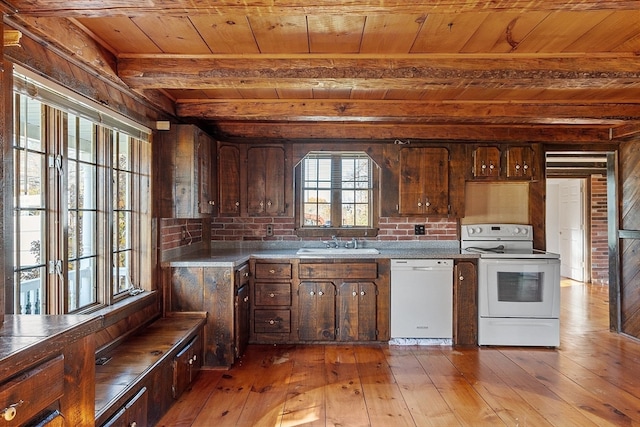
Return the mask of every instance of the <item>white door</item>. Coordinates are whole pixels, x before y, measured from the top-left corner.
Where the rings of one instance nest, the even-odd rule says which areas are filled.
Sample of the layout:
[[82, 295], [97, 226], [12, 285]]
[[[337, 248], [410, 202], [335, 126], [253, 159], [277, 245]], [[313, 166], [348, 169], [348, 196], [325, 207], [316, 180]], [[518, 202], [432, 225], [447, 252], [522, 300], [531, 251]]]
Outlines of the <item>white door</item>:
[[563, 179], [559, 181], [558, 226], [560, 238], [561, 275], [577, 281], [585, 281], [585, 222], [584, 179]]

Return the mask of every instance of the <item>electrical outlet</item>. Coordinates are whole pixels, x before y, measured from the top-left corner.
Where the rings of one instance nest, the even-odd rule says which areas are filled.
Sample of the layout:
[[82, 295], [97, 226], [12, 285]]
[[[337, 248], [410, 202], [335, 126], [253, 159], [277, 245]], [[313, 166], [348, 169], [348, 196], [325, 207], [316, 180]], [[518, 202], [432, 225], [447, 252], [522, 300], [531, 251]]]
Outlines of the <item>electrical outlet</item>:
[[181, 238], [183, 241], [187, 239], [187, 231], [186, 226], [182, 226], [181, 233]]
[[414, 232], [415, 230], [415, 235], [425, 235], [425, 225], [421, 224], [416, 224], [415, 227]]
[[266, 236], [269, 237], [273, 236], [273, 226], [272, 224], [268, 224], [266, 227]]

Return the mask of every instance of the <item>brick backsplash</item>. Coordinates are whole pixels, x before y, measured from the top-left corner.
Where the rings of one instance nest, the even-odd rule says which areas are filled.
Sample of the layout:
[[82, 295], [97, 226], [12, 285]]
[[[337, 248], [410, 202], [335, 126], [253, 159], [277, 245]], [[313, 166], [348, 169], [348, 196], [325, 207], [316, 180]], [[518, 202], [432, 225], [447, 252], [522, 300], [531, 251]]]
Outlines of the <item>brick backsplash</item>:
[[[160, 247], [162, 251], [166, 250], [173, 249], [202, 241], [203, 229], [203, 221], [200, 219], [162, 219], [160, 222]], [[183, 235], [183, 230], [185, 231], [184, 236]]]
[[[293, 217], [255, 218], [220, 217], [211, 219], [211, 232], [212, 240], [233, 240], [286, 241], [319, 240], [318, 238], [299, 238], [295, 232], [295, 222]], [[405, 241], [428, 240], [458, 240], [458, 221], [454, 219], [408, 218], [398, 218], [384, 217], [379, 219], [379, 232], [377, 237], [364, 239], [374, 241]], [[418, 236], [414, 235], [414, 229], [417, 224], [425, 224], [425, 235]], [[273, 237], [267, 237], [265, 231], [270, 223], [273, 228]]]

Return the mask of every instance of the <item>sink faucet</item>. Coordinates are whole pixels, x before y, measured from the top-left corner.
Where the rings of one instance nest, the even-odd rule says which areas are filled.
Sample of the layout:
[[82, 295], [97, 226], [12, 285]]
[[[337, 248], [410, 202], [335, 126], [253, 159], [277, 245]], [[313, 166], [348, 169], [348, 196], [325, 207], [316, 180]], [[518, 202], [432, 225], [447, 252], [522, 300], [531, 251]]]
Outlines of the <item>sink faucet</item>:
[[352, 238], [350, 242], [346, 242], [345, 244], [345, 248], [349, 248], [356, 249], [358, 248], [358, 242], [356, 238], [354, 238], [356, 237]]
[[332, 235], [334, 236], [331, 236], [332, 241], [325, 241], [321, 242], [327, 247], [325, 248], [337, 248], [340, 246], [340, 242], [336, 235]]

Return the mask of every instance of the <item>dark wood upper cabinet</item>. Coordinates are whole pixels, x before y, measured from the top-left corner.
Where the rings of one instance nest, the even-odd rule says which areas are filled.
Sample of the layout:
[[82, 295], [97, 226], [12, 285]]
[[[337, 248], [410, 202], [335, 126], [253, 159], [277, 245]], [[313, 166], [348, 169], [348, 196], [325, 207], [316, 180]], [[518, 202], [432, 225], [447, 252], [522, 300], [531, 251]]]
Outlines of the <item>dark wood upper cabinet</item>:
[[474, 146], [471, 158], [471, 172], [470, 179], [475, 180], [536, 180], [540, 178], [541, 167], [540, 160], [537, 155], [540, 151], [539, 144], [533, 144], [529, 146], [518, 145], [514, 146], [502, 144], [491, 146]]
[[218, 211], [220, 215], [239, 216], [241, 212], [241, 163], [240, 148], [235, 145], [220, 145], [218, 148], [218, 188], [219, 202]]
[[286, 192], [285, 183], [285, 149], [279, 145], [272, 147], [249, 147], [247, 151], [247, 211], [250, 216], [280, 216], [286, 214], [285, 196]]
[[439, 147], [405, 147], [400, 150], [399, 195], [398, 214], [403, 215], [445, 215], [449, 213], [449, 152], [447, 148]]
[[197, 127], [192, 125], [173, 125], [170, 130], [157, 133], [158, 147], [157, 163], [159, 195], [157, 203], [159, 217], [172, 218], [196, 218], [214, 214], [216, 202], [213, 196], [215, 168], [213, 163], [215, 144], [212, 138]]

